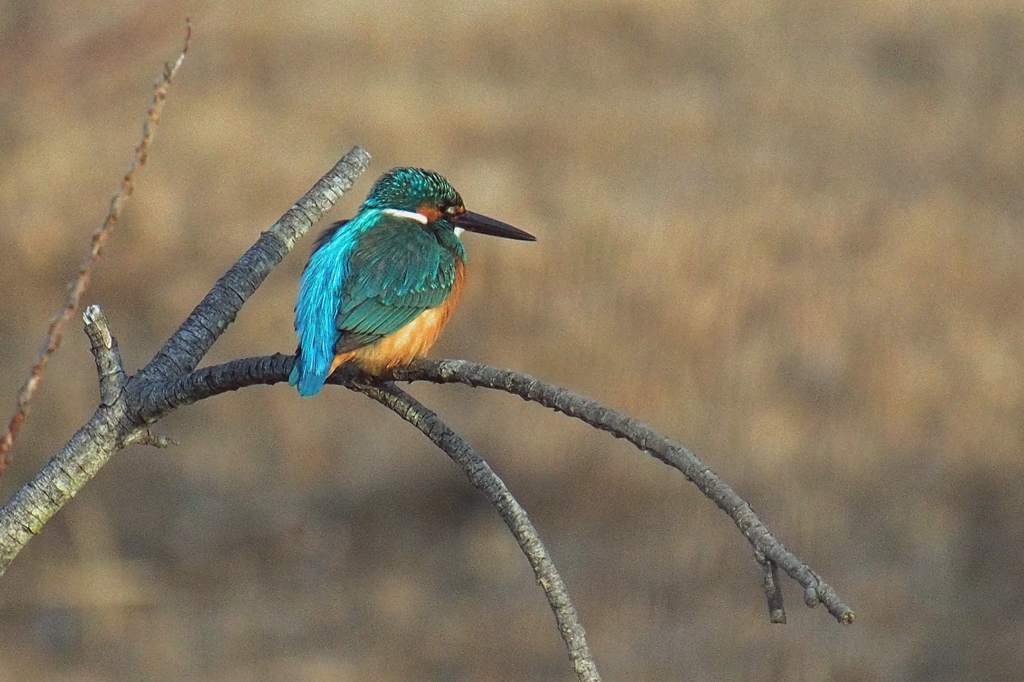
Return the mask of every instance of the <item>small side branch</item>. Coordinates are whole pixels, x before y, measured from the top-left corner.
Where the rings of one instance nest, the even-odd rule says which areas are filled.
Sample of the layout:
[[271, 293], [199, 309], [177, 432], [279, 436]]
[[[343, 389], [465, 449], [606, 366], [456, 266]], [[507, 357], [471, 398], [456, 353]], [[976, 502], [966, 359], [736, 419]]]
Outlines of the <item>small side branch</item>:
[[153, 447], [159, 449], [166, 449], [175, 446], [179, 446], [180, 442], [167, 436], [154, 433], [150, 428], [141, 428], [129, 434], [130, 435], [123, 440], [122, 447], [127, 447], [133, 445], [144, 445]]
[[529, 562], [555, 616], [559, 630], [578, 678], [583, 682], [597, 682], [600, 676], [587, 644], [585, 633], [564, 583], [532, 523], [524, 510], [501, 479], [461, 436], [454, 432], [433, 412], [389, 382], [380, 383], [355, 380], [348, 387], [365, 395], [387, 407], [419, 430], [461, 467], [472, 484], [484, 494], [501, 515]]
[[69, 285], [66, 299], [63, 305], [50, 320], [43, 346], [29, 372], [29, 376], [18, 393], [15, 410], [5, 433], [0, 439], [0, 477], [4, 474], [11, 461], [10, 453], [19, 432], [27, 417], [32, 399], [41, 382], [50, 357], [60, 348], [66, 324], [79, 305], [82, 297], [89, 287], [92, 271], [100, 257], [102, 249], [120, 218], [125, 204], [133, 192], [136, 174], [145, 164], [170, 86], [190, 47], [191, 35], [191, 23], [187, 20], [184, 44], [174, 63], [165, 65], [162, 77], [156, 81], [145, 121], [141, 140], [136, 147], [130, 167], [122, 178], [119, 188], [112, 197], [107, 215], [100, 227], [95, 230], [91, 239], [89, 251], [81, 263], [74, 279]]
[[90, 305], [83, 314], [84, 328], [89, 339], [98, 374], [100, 399], [101, 406], [112, 406], [123, 389], [127, 379], [116, 340], [110, 331], [107, 319], [98, 305]]
[[762, 571], [762, 586], [766, 598], [769, 615], [769, 621], [774, 624], [783, 624], [787, 622], [782, 591], [779, 582], [778, 568], [776, 564], [761, 553], [755, 551], [755, 559]]
[[102, 403], [89, 420], [71, 439], [28, 483], [24, 484], [0, 510], [0, 576], [4, 573], [19, 552], [43, 526], [55, 514], [92, 478], [114, 453], [136, 439], [147, 437], [148, 431], [135, 427], [128, 419], [123, 390], [126, 379], [115, 339], [99, 306], [89, 306], [83, 315], [85, 331], [89, 339], [96, 363]]

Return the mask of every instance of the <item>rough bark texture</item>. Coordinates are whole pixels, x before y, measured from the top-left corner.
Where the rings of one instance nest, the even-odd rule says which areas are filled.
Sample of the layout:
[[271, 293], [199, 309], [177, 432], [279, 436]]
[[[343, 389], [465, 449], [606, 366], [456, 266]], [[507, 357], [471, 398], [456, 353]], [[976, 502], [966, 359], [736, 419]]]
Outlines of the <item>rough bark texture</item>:
[[0, 511], [0, 576], [4, 572], [20, 551], [54, 514], [66, 504], [100, 469], [121, 446], [124, 433], [132, 431], [122, 407], [101, 407], [56, 455], [27, 483], [18, 490]]

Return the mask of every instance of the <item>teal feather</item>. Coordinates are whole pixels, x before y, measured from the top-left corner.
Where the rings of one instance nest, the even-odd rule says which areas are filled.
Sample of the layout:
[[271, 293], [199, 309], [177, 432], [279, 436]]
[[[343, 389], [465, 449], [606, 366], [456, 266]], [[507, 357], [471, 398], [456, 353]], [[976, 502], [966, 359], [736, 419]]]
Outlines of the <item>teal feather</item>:
[[362, 214], [343, 225], [335, 225], [328, 229], [317, 243], [303, 273], [295, 313], [295, 326], [299, 341], [296, 360], [289, 377], [289, 384], [297, 386], [301, 395], [314, 395], [319, 392], [327, 375], [334, 356], [334, 347], [337, 341], [337, 332], [334, 326], [334, 318], [340, 304], [342, 287], [348, 271], [348, 261], [360, 235], [370, 228], [374, 219], [373, 214]]
[[462, 198], [446, 179], [438, 173], [418, 168], [407, 167], [393, 169], [383, 175], [376, 181], [363, 205], [363, 209], [382, 209], [389, 208], [414, 211], [425, 201], [431, 202], [437, 205], [463, 205]]
[[408, 324], [426, 309], [441, 305], [450, 293], [456, 276], [456, 259], [465, 259], [465, 251], [450, 225], [440, 219], [428, 227], [406, 218], [392, 216], [373, 206], [369, 198], [357, 217], [343, 225], [332, 226], [318, 244], [303, 274], [296, 309], [296, 329], [299, 339], [299, 351], [289, 381], [304, 397], [318, 393], [327, 377], [334, 355], [370, 344]]
[[341, 304], [337, 312], [336, 327], [340, 335], [339, 349], [352, 350], [351, 344], [345, 342], [345, 336], [381, 338], [398, 330], [425, 310], [441, 305], [450, 293], [454, 280], [454, 254], [440, 245], [431, 231], [409, 226], [409, 219], [396, 218], [384, 214], [373, 229], [362, 237], [350, 260], [350, 276], [346, 279]]

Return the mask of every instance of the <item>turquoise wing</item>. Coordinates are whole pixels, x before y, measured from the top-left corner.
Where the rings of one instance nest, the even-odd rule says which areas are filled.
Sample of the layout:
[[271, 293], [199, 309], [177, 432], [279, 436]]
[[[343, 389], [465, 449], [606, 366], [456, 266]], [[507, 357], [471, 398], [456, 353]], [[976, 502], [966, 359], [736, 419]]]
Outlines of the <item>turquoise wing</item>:
[[341, 353], [367, 345], [403, 327], [425, 310], [441, 305], [450, 294], [456, 275], [455, 258], [451, 252], [441, 246], [433, 235], [404, 219], [386, 218], [360, 237], [358, 246], [351, 254], [336, 321], [339, 337], [334, 352]]

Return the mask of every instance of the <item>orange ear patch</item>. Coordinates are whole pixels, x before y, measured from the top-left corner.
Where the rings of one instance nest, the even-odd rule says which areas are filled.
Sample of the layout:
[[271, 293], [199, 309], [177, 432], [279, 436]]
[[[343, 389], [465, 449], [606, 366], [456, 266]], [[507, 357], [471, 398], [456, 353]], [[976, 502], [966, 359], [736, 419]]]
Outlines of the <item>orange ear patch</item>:
[[434, 221], [441, 217], [441, 213], [437, 206], [432, 205], [428, 203], [422, 203], [417, 208], [417, 212], [425, 216], [429, 223]]

